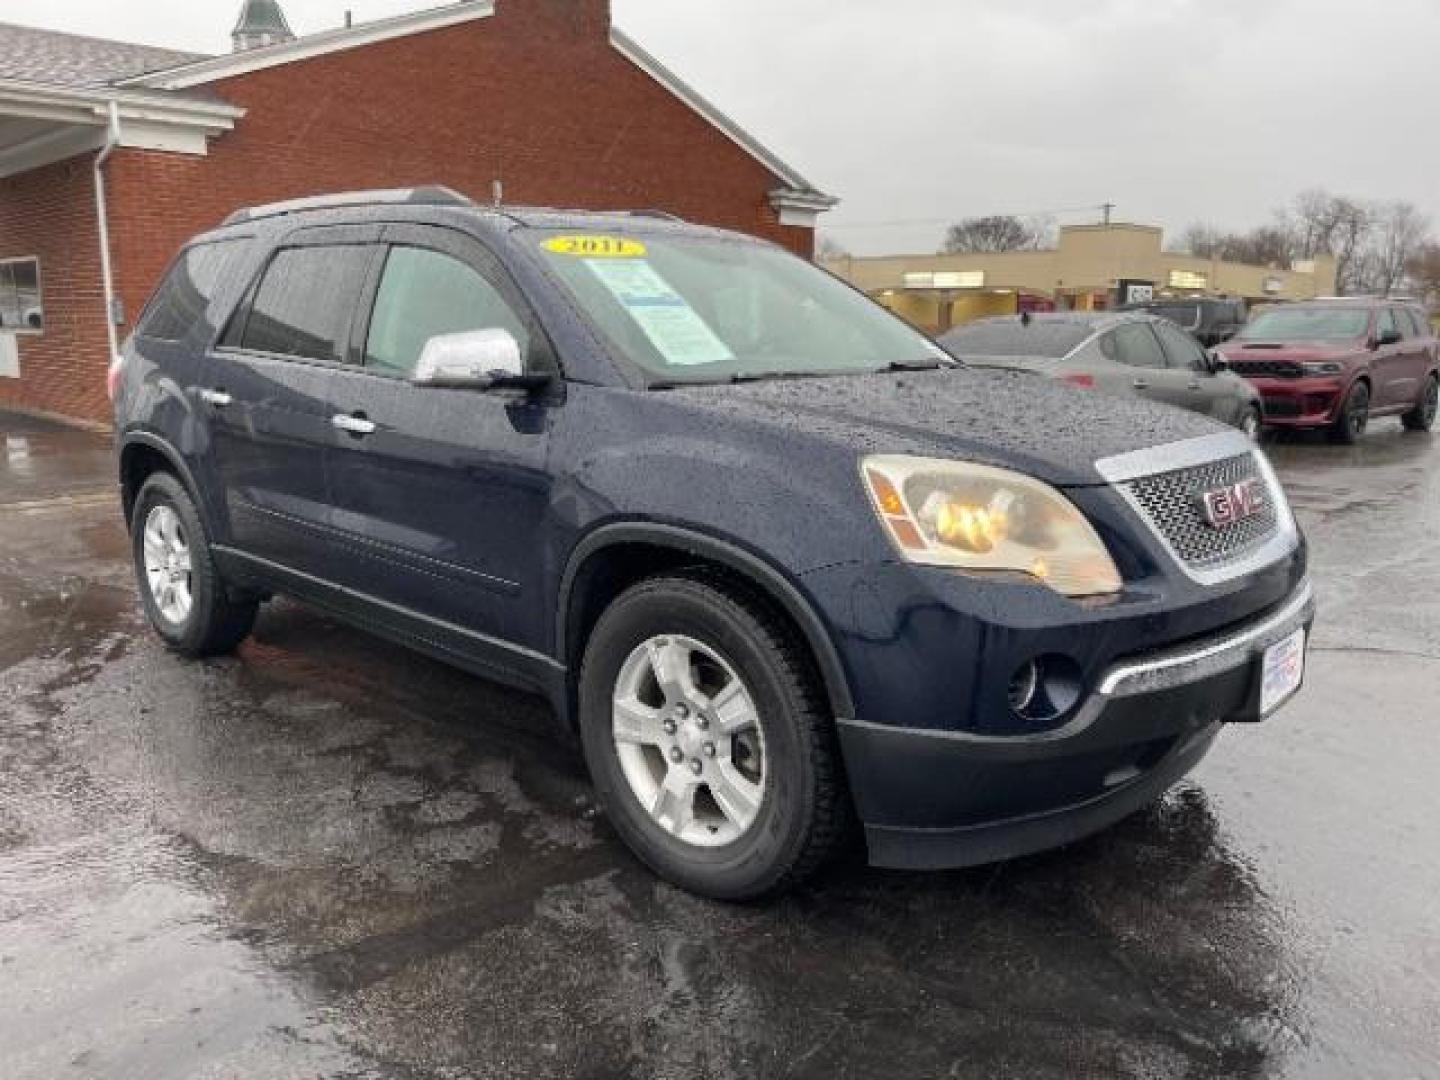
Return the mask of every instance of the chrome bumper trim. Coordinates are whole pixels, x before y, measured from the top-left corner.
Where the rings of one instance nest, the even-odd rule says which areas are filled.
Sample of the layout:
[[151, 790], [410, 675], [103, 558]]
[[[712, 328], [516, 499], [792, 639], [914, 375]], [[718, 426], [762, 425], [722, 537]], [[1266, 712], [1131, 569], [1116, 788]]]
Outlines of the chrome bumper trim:
[[[1122, 696], [1192, 681], [1197, 678], [1196, 668], [1203, 667], [1207, 674], [1237, 666], [1249, 660], [1254, 648], [1272, 636], [1278, 640], [1297, 625], [1314, 600], [1313, 587], [1308, 577], [1294, 596], [1280, 611], [1260, 622], [1212, 643], [1117, 666], [1109, 670], [1098, 685], [1097, 693], [1107, 697]], [[1177, 678], [1174, 674], [1177, 669], [1184, 669]], [[1132, 688], [1129, 683], [1144, 684]]]

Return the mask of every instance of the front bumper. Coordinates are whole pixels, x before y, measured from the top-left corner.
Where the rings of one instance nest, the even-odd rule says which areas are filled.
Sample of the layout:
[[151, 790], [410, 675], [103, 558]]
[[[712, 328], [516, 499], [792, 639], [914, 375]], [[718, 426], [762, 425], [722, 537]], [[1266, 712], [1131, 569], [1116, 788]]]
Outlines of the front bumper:
[[1149, 804], [1200, 762], [1224, 723], [1259, 720], [1259, 655], [1314, 618], [1313, 592], [1306, 579], [1287, 600], [1248, 624], [1180, 646], [1114, 663], [1066, 725], [1051, 731], [1012, 736], [895, 727], [861, 721], [841, 721], [840, 738], [872, 864], [892, 868], [933, 869], [1000, 861], [1072, 841], [1101, 829]]
[[1321, 376], [1294, 379], [1254, 378], [1248, 379], [1260, 393], [1263, 400], [1264, 420], [1267, 425], [1289, 427], [1316, 427], [1327, 426], [1333, 422], [1344, 399], [1346, 387], [1341, 377]]

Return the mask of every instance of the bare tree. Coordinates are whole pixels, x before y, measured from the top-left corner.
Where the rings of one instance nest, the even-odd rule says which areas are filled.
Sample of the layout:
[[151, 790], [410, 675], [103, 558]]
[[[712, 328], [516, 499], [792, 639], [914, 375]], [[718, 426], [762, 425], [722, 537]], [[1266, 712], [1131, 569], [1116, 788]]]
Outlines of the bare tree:
[[1371, 210], [1372, 236], [1366, 255], [1367, 286], [1381, 296], [1388, 296], [1404, 281], [1408, 267], [1416, 253], [1425, 243], [1429, 235], [1429, 222], [1412, 203], [1395, 202], [1378, 206]]
[[850, 257], [850, 252], [841, 244], [833, 238], [828, 236], [820, 236], [816, 247], [815, 258], [817, 262], [831, 261]]
[[1200, 258], [1214, 258], [1226, 261], [1265, 266], [1288, 266], [1292, 256], [1292, 241], [1290, 233], [1281, 226], [1263, 226], [1246, 233], [1226, 233], [1213, 226], [1197, 224], [1189, 227], [1181, 235], [1179, 243], [1181, 250]]
[[1408, 276], [1427, 301], [1440, 300], [1440, 243], [1428, 241], [1419, 246], [1410, 259], [1407, 268]]
[[1220, 229], [1211, 225], [1196, 223], [1187, 227], [1178, 239], [1177, 250], [1200, 258], [1212, 258], [1219, 257], [1224, 249], [1227, 237]]
[[1044, 222], [1030, 221], [1011, 215], [993, 215], [964, 219], [950, 227], [941, 250], [941, 254], [964, 254], [997, 253], [1037, 249], [1045, 242], [1050, 232], [1050, 226]]

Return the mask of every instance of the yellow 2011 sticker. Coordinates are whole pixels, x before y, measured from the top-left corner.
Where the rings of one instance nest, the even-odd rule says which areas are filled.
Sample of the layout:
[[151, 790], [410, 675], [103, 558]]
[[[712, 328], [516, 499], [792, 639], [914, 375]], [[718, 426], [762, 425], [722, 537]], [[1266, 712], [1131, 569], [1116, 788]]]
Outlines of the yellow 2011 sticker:
[[593, 235], [554, 237], [544, 242], [543, 247], [548, 251], [564, 255], [588, 258], [638, 258], [647, 255], [647, 247], [639, 241], [624, 238]]

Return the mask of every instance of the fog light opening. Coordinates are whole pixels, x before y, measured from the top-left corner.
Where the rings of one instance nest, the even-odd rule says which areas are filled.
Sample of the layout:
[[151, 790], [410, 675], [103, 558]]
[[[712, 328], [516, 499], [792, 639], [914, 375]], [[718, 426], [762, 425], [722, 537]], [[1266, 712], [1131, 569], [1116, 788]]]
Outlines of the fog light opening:
[[1050, 654], [1032, 660], [1018, 668], [1012, 677], [1008, 690], [1008, 703], [1013, 712], [1027, 721], [1049, 723], [1061, 720], [1076, 706], [1082, 695], [1082, 676], [1078, 664], [1068, 657]]
[[1033, 660], [1019, 667], [1012, 677], [1008, 690], [1008, 702], [1013, 711], [1023, 716], [1028, 715], [1039, 691], [1041, 673], [1039, 664]]

